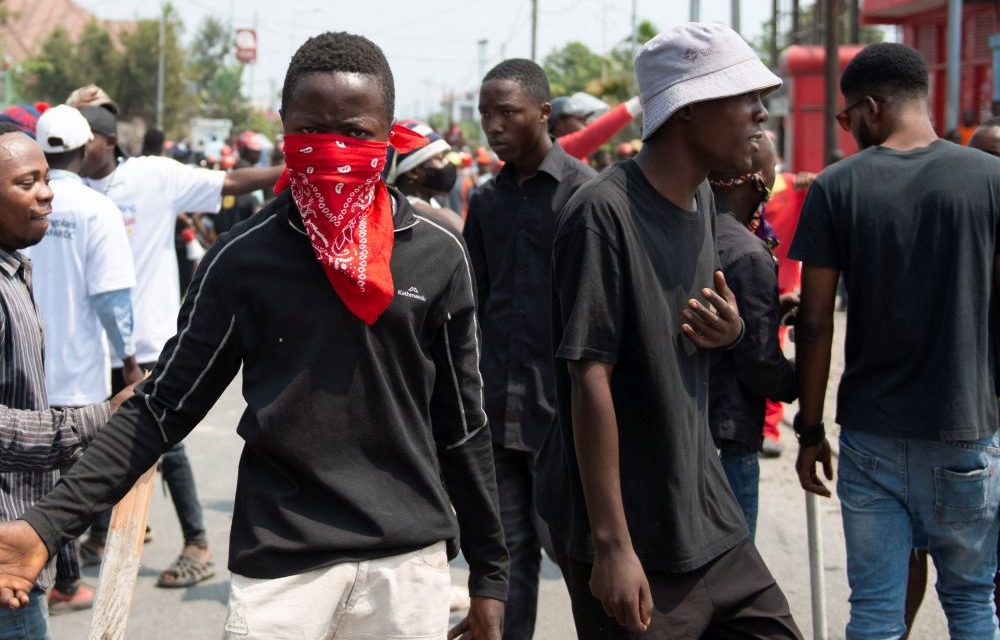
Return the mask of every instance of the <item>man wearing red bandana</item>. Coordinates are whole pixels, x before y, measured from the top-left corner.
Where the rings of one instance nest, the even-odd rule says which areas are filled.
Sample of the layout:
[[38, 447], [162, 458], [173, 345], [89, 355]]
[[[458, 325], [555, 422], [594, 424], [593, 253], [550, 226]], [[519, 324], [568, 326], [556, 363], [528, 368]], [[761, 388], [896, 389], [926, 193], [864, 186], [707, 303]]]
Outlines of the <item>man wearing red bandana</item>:
[[[0, 524], [0, 606], [19, 607], [49, 555], [82, 531], [94, 514], [115, 503], [147, 467], [194, 428], [241, 368], [247, 409], [236, 428], [246, 442], [241, 458], [230, 543], [231, 586], [225, 638], [429, 638], [500, 639], [507, 588], [507, 556], [499, 515], [490, 436], [483, 408], [473, 278], [462, 237], [385, 186], [380, 177], [389, 145], [403, 153], [427, 141], [409, 130], [391, 127], [394, 98], [392, 75], [381, 49], [362, 37], [328, 32], [307, 41], [292, 58], [281, 97], [287, 171], [276, 187], [280, 195], [265, 209], [222, 235], [204, 259], [189, 289], [178, 322], [178, 334], [169, 341], [152, 374], [55, 490], [18, 520]], [[469, 564], [471, 605], [468, 616], [448, 633], [450, 580], [447, 561], [457, 553], [458, 536]]]

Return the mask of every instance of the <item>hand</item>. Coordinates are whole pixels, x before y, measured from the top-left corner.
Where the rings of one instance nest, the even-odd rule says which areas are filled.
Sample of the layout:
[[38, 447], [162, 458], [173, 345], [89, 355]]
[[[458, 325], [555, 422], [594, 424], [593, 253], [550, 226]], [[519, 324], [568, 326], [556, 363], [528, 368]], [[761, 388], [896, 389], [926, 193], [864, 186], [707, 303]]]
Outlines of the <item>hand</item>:
[[505, 606], [503, 602], [491, 598], [481, 597], [472, 597], [469, 611], [466, 617], [450, 630], [447, 636], [447, 640], [501, 640], [503, 627], [504, 610]]
[[784, 318], [789, 313], [797, 309], [800, 304], [800, 294], [797, 292], [791, 292], [779, 295], [779, 318]]
[[137, 362], [133, 355], [123, 359], [123, 378], [127, 386], [128, 385], [133, 385], [142, 381], [146, 377], [142, 369]]
[[808, 189], [811, 184], [815, 181], [817, 174], [803, 171], [796, 174], [793, 183], [793, 188], [796, 190]]
[[0, 523], [0, 607], [15, 609], [28, 605], [28, 595], [34, 586], [35, 581], [48, 560], [48, 552], [44, 544], [35, 531], [28, 523], [21, 519]]
[[831, 450], [828, 442], [825, 437], [818, 445], [807, 447], [800, 447], [796, 462], [796, 467], [801, 487], [806, 491], [825, 497], [831, 497], [831, 492], [823, 483], [816, 472], [816, 464], [821, 463], [826, 477], [828, 481], [833, 479], [833, 472]]
[[149, 372], [145, 372], [142, 378], [138, 381], [131, 383], [112, 397], [109, 401], [110, 409], [114, 414], [123, 403], [134, 395], [135, 387], [147, 378], [148, 378], [150, 374]]
[[590, 581], [590, 587], [593, 594], [602, 604], [606, 613], [615, 618], [621, 626], [636, 634], [645, 633], [651, 622], [653, 605], [650, 587], [642, 566], [631, 545], [618, 550], [596, 553]]
[[737, 306], [735, 296], [728, 287], [722, 271], [716, 271], [714, 275], [715, 292], [708, 288], [702, 289], [702, 294], [711, 306], [707, 307], [693, 298], [688, 301], [689, 309], [685, 309], [682, 313], [687, 322], [682, 325], [682, 329], [690, 340], [699, 348], [710, 349], [728, 347], [734, 344], [739, 337], [742, 329], [742, 325]]

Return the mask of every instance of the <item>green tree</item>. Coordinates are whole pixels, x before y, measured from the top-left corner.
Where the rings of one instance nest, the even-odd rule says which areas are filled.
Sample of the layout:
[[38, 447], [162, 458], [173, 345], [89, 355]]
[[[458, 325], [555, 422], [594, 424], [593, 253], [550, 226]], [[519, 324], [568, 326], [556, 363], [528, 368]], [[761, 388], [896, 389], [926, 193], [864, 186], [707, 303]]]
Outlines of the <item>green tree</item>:
[[121, 53], [115, 45], [109, 32], [97, 20], [92, 20], [86, 26], [76, 46], [74, 57], [75, 62], [72, 66], [72, 74], [76, 80], [74, 89], [87, 84], [100, 84], [105, 83], [110, 75], [120, 68], [121, 62]]
[[[816, 10], [818, 3], [799, 7], [798, 34], [798, 43], [806, 45], [823, 45], [823, 24], [817, 24], [819, 17]], [[765, 62], [770, 60], [770, 36], [774, 17], [763, 22], [758, 35], [749, 43]], [[858, 33], [860, 44], [865, 45], [884, 41], [884, 32], [877, 26], [861, 25]], [[778, 32], [778, 51], [779, 55], [794, 41], [794, 34], [790, 30], [786, 33]], [[844, 5], [841, 16], [841, 33], [846, 35], [848, 31], [847, 21], [849, 16]]]
[[55, 103], [64, 101], [71, 91], [80, 86], [77, 81], [73, 62], [75, 58], [75, 46], [62, 28], [57, 27], [43, 43], [39, 54], [23, 63], [15, 78], [18, 88], [18, 93], [30, 99], [47, 101]]
[[607, 59], [591, 51], [585, 44], [573, 41], [547, 55], [544, 60], [542, 65], [549, 79], [552, 96], [566, 96], [578, 92], [587, 90], [588, 85], [594, 80], [602, 78], [602, 70], [606, 70]]
[[[126, 118], [139, 117], [151, 125], [156, 121], [157, 72], [159, 48], [159, 20], [141, 20], [135, 29], [121, 36], [122, 52], [120, 70], [113, 78], [108, 78], [106, 89], [116, 100]], [[164, 8], [165, 16], [164, 77], [164, 128], [169, 133], [176, 132], [181, 124], [186, 122], [191, 113], [192, 106], [185, 73], [186, 54], [179, 41], [183, 26], [173, 6], [168, 4]]]
[[251, 110], [248, 99], [242, 92], [242, 75], [245, 66], [232, 60], [234, 40], [231, 28], [219, 20], [208, 16], [201, 24], [188, 51], [188, 73], [196, 92], [199, 115], [214, 118], [228, 118], [234, 121], [234, 130], [249, 128]]

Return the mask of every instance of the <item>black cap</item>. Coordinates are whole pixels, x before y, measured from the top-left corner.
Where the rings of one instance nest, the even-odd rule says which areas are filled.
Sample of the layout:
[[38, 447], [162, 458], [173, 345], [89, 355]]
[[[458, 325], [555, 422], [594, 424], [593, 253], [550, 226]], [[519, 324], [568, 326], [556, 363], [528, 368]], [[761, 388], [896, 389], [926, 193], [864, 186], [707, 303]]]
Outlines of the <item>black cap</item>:
[[112, 113], [103, 107], [90, 106], [80, 107], [79, 110], [89, 124], [92, 132], [102, 134], [106, 136], [114, 136], [117, 138], [118, 131], [116, 118]]

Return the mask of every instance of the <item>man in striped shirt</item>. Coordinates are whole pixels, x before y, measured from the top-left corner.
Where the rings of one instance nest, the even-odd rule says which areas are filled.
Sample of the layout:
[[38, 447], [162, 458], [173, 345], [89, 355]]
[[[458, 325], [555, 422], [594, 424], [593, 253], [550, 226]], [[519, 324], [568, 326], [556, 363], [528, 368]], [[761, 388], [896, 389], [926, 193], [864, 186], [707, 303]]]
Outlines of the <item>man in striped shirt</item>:
[[[31, 262], [18, 251], [37, 244], [48, 229], [53, 193], [48, 184], [48, 167], [41, 148], [12, 125], [0, 123], [0, 522], [16, 519], [52, 489], [59, 474], [58, 469], [66, 467], [108, 420], [124, 394], [105, 402], [77, 409], [49, 410], [46, 393], [43, 364], [43, 331], [33, 300]], [[47, 615], [44, 591], [52, 585], [54, 571], [51, 562], [42, 571], [23, 608], [16, 610], [0, 610], [0, 639], [11, 637], [34, 639], [47, 637]]]

